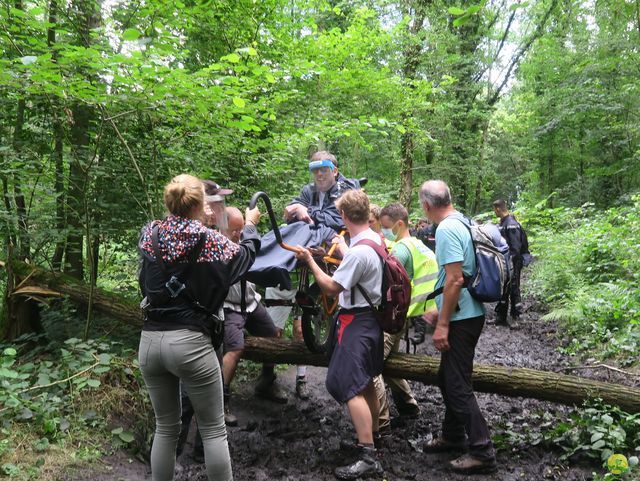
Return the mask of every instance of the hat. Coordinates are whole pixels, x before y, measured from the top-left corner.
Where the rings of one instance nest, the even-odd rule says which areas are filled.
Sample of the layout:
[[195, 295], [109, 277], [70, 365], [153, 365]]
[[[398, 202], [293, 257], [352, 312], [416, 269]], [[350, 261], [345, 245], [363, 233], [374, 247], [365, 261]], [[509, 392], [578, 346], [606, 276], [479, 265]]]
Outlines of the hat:
[[216, 182], [209, 180], [203, 180], [204, 187], [206, 196], [212, 196], [219, 195], [224, 196], [232, 194], [233, 190], [229, 189], [225, 189], [219, 186]]

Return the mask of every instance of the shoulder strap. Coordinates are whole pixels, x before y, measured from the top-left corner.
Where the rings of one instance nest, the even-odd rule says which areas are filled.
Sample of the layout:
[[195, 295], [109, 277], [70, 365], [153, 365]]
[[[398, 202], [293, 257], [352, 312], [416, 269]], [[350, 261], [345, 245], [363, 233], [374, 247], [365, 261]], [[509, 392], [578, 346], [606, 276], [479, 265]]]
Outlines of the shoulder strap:
[[152, 246], [156, 260], [161, 270], [166, 274], [167, 272], [166, 263], [165, 263], [159, 248], [159, 239], [158, 235], [159, 229], [159, 225], [155, 224], [152, 229], [151, 239], [152, 241]]
[[[352, 246], [353, 247], [360, 245], [366, 245], [372, 248], [376, 253], [378, 255], [384, 266], [385, 260], [389, 254], [384, 246], [384, 240], [382, 244], [378, 244], [372, 240], [368, 239], [362, 239]], [[375, 306], [373, 304], [369, 295], [365, 291], [359, 283], [351, 289], [351, 300], [353, 304], [353, 302], [355, 291], [355, 287], [357, 287], [359, 291], [367, 302], [371, 308], [375, 310]], [[384, 295], [381, 296], [384, 298]], [[384, 272], [383, 275], [384, 278]]]
[[[153, 250], [159, 266], [165, 276], [169, 277], [170, 273], [169, 273], [158, 244], [159, 235], [158, 237], [159, 226], [157, 224], [153, 227], [151, 237]], [[184, 273], [187, 278], [191, 267], [197, 260], [205, 244], [207, 236], [207, 231], [200, 232], [199, 240], [190, 252], [188, 256], [188, 263]], [[188, 293], [184, 287], [179, 290], [178, 295], [191, 304], [197, 309], [201, 309], [208, 313], [210, 312]], [[174, 276], [171, 276], [171, 279], [165, 284], [169, 284], [174, 280]]]
[[378, 244], [372, 240], [368, 239], [363, 239], [356, 243], [353, 247], [360, 245], [366, 245], [372, 248], [378, 255], [384, 261], [388, 255], [386, 248], [384, 247], [384, 243]]

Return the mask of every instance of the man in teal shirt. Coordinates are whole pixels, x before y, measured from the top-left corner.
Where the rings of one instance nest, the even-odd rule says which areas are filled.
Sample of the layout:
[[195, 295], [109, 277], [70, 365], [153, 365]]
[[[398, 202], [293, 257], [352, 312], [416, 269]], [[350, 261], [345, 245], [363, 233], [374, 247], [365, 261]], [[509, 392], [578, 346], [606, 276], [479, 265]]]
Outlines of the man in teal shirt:
[[438, 376], [439, 383], [445, 406], [445, 414], [440, 437], [427, 442], [423, 448], [428, 452], [463, 450], [468, 447], [469, 452], [451, 461], [449, 466], [455, 471], [467, 474], [496, 472], [495, 453], [486, 422], [479, 408], [471, 383], [475, 348], [484, 325], [484, 306], [472, 297], [464, 286], [465, 278], [473, 274], [476, 269], [474, 249], [470, 233], [464, 224], [469, 222], [452, 206], [449, 188], [443, 181], [429, 180], [422, 185], [420, 195], [422, 208], [431, 221], [438, 224], [436, 235], [436, 258], [438, 265], [438, 279], [435, 288], [442, 287], [444, 292], [436, 298], [438, 317], [432, 338], [435, 348], [442, 353]]

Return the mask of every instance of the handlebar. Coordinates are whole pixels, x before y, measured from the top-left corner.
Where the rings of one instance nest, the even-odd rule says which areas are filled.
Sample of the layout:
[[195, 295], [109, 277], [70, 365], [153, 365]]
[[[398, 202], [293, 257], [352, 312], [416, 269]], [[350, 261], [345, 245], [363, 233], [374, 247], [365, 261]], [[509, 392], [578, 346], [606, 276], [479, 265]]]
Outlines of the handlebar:
[[286, 244], [283, 240], [280, 232], [278, 223], [274, 213], [272, 205], [269, 196], [264, 192], [260, 191], [255, 193], [252, 197], [249, 203], [249, 208], [254, 209], [261, 198], [264, 201], [273, 231], [277, 242], [283, 249], [295, 252], [300, 252], [299, 248]]

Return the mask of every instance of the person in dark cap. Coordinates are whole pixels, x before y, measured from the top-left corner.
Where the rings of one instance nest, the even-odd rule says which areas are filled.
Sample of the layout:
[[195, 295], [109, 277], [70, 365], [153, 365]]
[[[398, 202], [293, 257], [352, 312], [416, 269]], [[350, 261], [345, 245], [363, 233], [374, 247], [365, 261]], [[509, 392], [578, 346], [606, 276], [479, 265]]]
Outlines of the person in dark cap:
[[232, 194], [234, 190], [223, 188], [211, 180], [202, 180], [205, 192], [205, 224], [211, 227], [214, 227], [220, 230], [225, 230], [228, 226], [226, 207], [225, 196]]

